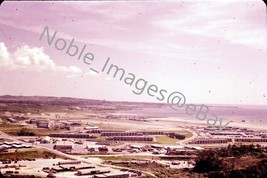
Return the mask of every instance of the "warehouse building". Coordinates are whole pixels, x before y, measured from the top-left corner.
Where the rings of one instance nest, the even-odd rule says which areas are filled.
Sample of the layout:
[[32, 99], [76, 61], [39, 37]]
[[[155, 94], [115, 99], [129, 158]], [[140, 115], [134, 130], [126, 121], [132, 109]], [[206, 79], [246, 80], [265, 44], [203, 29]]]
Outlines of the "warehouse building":
[[73, 142], [67, 141], [58, 141], [53, 147], [53, 149], [67, 153], [71, 152], [73, 150], [74, 146]]
[[47, 120], [37, 120], [36, 122], [36, 126], [39, 128], [49, 128], [49, 121]]
[[93, 169], [87, 169], [79, 170], [76, 174], [76, 175], [81, 176], [90, 175], [101, 174], [110, 173], [110, 170], [105, 169], [101, 168], [97, 168]]

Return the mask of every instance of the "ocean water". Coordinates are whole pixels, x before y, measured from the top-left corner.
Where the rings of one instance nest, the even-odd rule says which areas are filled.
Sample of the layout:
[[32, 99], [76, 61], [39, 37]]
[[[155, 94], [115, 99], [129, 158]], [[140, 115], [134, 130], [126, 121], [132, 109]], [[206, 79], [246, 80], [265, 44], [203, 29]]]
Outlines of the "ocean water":
[[[259, 123], [263, 124], [267, 126], [267, 106], [243, 106], [217, 105], [209, 106], [209, 114], [211, 118], [211, 114], [215, 114], [218, 118], [224, 119], [229, 121], [238, 122], [256, 123], [259, 124]], [[135, 115], [145, 116], [158, 117], [174, 117], [181, 118], [185, 117], [186, 118], [191, 117], [193, 116], [188, 116], [185, 111], [185, 108], [181, 108], [177, 110], [175, 110], [167, 106], [158, 106], [156, 107], [145, 107], [141, 109], [136, 109], [125, 111], [120, 111], [116, 114]], [[201, 108], [199, 107], [196, 109], [198, 110]]]

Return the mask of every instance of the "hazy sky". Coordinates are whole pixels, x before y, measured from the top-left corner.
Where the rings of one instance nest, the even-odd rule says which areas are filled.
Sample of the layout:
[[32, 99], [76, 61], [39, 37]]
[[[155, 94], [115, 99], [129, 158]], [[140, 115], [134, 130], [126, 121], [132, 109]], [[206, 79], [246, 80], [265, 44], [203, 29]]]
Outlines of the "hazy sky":
[[[32, 95], [61, 96], [113, 100], [158, 102], [155, 98], [148, 96], [145, 92], [141, 95], [136, 95], [132, 92], [133, 88], [102, 73], [96, 74], [90, 71], [90, 67], [101, 69], [105, 61], [109, 56], [112, 63], [124, 68], [126, 72], [134, 73], [137, 78], [144, 78], [150, 84], [156, 84], [159, 88], [171, 91], [180, 91], [185, 95], [188, 102], [227, 104], [267, 104], [267, 40], [266, 5], [260, 0], [224, 0], [208, 1], [155, 2], [38, 2], [4, 2], [0, 7], [0, 95]], [[87, 45], [86, 51], [93, 53], [95, 58], [90, 66], [75, 57], [71, 57], [65, 54], [66, 50], [58, 51], [53, 44], [49, 46], [46, 39], [38, 40], [45, 26], [48, 26], [51, 32], [58, 31], [56, 38], [67, 39], [68, 45], [74, 37], [77, 46], [81, 49], [83, 45]]]

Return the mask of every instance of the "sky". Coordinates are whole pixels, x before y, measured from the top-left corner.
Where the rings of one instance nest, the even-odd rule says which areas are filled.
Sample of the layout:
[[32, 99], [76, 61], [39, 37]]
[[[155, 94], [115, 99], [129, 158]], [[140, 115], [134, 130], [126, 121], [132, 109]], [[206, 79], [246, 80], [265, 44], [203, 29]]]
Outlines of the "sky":
[[[155, 98], [145, 94], [137, 95], [132, 92], [134, 88], [104, 73], [96, 73], [90, 70], [91, 67], [100, 70], [108, 57], [111, 63], [122, 68], [128, 73], [132, 73], [138, 78], [143, 78], [150, 84], [154, 84], [170, 92], [177, 91], [185, 94], [187, 102], [209, 104], [228, 104], [267, 105], [267, 28], [266, 5], [260, 0], [186, 1], [128, 2], [107, 2], [3, 2], [0, 7], [0, 95], [47, 96], [61, 96], [104, 100], [125, 101], [158, 102]], [[39, 40], [45, 27], [49, 28], [50, 35], [57, 31], [55, 40], [61, 38], [69, 44], [73, 38], [80, 51], [85, 44], [86, 52], [94, 54], [94, 59], [89, 66], [81, 60], [66, 54], [66, 48], [62, 50], [55, 49], [55, 42], [49, 45], [46, 36]]]

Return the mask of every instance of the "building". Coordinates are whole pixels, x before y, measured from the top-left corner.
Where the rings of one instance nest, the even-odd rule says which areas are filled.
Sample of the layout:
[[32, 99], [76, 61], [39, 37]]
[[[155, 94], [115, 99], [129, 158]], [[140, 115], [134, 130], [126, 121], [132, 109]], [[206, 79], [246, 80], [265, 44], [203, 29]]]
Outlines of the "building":
[[41, 141], [41, 143], [50, 143], [51, 140], [49, 136], [44, 137]]
[[204, 148], [197, 146], [193, 146], [185, 145], [185, 149], [192, 150], [204, 150]]
[[37, 127], [40, 128], [49, 128], [49, 121], [47, 120], [41, 119], [43, 120], [37, 120], [36, 123]]
[[15, 142], [3, 142], [5, 143], [0, 143], [0, 150], [4, 151], [2, 150], [15, 149], [30, 148], [32, 147], [29, 145], [24, 144]]
[[61, 172], [66, 171], [61, 167], [57, 166], [53, 166], [51, 169], [56, 172]]
[[11, 123], [17, 123], [17, 121], [15, 119], [11, 118], [7, 118], [7, 121]]
[[237, 138], [236, 137], [235, 142], [267, 142], [267, 138]]
[[124, 132], [126, 131], [116, 130], [110, 130], [98, 129], [94, 129], [89, 132], [94, 133], [110, 132]]
[[210, 135], [217, 136], [244, 136], [245, 134], [244, 133], [236, 132], [210, 132]]
[[74, 170], [91, 169], [95, 168], [96, 167], [88, 164], [62, 164], [64, 165], [59, 165], [59, 167], [60, 167], [66, 171]]
[[81, 164], [81, 161], [66, 161], [62, 162], [58, 162], [58, 165], [71, 164]]
[[81, 176], [89, 175], [100, 174], [110, 173], [110, 171], [106, 169], [100, 168], [95, 169], [97, 168], [93, 169], [87, 169], [79, 170], [76, 174], [76, 175]]
[[63, 122], [64, 127], [69, 130], [73, 130], [77, 128], [79, 128], [83, 125], [82, 124], [81, 122], [72, 122], [66, 121], [68, 122]]
[[53, 149], [63, 152], [68, 153], [72, 151], [74, 147], [74, 146], [73, 142], [67, 141], [58, 141], [53, 147]]
[[30, 124], [37, 124], [37, 120], [33, 118], [30, 118], [29, 121]]
[[103, 131], [101, 132], [101, 136], [135, 136], [150, 135], [164, 135], [165, 133], [161, 131], [135, 131], [129, 132], [115, 131], [111, 132]]
[[48, 135], [51, 137], [68, 138], [96, 138], [96, 136], [89, 134], [81, 134], [67, 133], [55, 133], [53, 134]]
[[88, 125], [83, 128], [86, 130], [96, 130], [100, 128], [98, 126]]
[[101, 136], [142, 136], [143, 134], [139, 132], [101, 132]]
[[164, 135], [167, 134], [162, 131], [141, 131], [140, 132], [144, 134], [142, 135]]
[[216, 144], [220, 143], [219, 144], [223, 143], [227, 143], [232, 142], [232, 139], [228, 138], [198, 138], [188, 143], [193, 144]]
[[165, 147], [164, 146], [157, 144], [151, 144], [151, 146], [150, 144], [151, 148], [161, 149]]
[[95, 174], [93, 178], [129, 178], [129, 173], [121, 172], [117, 172], [115, 173], [108, 173], [96, 175]]
[[149, 137], [133, 136], [117, 136], [115, 137], [110, 137], [106, 139], [108, 140], [123, 141], [153, 141], [153, 137]]

